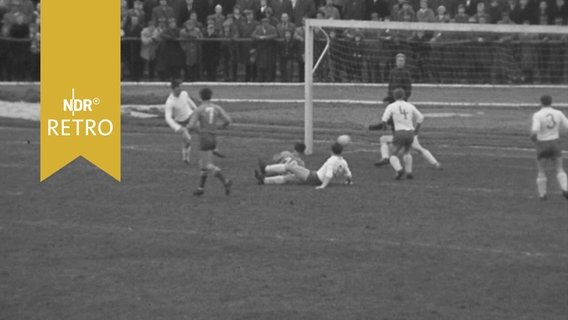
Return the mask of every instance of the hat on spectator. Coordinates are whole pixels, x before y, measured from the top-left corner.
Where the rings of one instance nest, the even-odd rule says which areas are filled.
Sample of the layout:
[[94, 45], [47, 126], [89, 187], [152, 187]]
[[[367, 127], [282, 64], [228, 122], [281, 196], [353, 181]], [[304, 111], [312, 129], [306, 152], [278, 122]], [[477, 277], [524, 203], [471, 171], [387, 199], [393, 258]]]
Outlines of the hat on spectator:
[[244, 12], [242, 13], [247, 14], [251, 14], [254, 12], [250, 9], [246, 9], [242, 11]]
[[396, 58], [403, 57], [401, 58], [405, 58], [405, 54], [403, 53], [398, 53], [397, 55], [396, 53]]

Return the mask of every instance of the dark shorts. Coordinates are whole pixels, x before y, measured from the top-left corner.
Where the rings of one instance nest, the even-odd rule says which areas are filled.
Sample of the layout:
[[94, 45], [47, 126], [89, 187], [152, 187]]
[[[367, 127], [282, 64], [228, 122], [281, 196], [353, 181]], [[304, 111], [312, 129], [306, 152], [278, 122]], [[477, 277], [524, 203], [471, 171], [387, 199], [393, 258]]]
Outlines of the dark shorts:
[[415, 137], [415, 135], [414, 131], [395, 131], [393, 138], [393, 142], [392, 142], [394, 146], [400, 149], [406, 150], [410, 149], [410, 148]]
[[187, 127], [188, 123], [189, 125], [190, 119], [192, 117], [188, 117], [186, 120], [182, 121], [176, 121], [178, 124], [184, 127]]
[[538, 160], [545, 159], [549, 159], [554, 160], [560, 157], [562, 152], [559, 146], [559, 141], [560, 140], [556, 139], [555, 140], [543, 141], [537, 141], [537, 158]]
[[317, 186], [321, 185], [322, 183], [317, 174], [315, 171], [311, 171], [307, 178], [305, 182], [305, 184]]
[[212, 151], [216, 149], [216, 135], [212, 133], [201, 133], [200, 136], [200, 150], [203, 151]]

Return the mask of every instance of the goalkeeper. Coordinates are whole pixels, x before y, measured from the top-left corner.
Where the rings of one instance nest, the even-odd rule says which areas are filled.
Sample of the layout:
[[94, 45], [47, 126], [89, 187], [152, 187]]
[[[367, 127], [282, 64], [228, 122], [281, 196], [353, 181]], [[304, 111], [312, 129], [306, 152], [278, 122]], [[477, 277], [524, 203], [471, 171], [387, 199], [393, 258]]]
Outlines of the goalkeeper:
[[406, 94], [403, 100], [407, 101], [409, 97], [410, 99], [412, 86], [411, 74], [410, 70], [406, 66], [406, 56], [402, 53], [397, 53], [395, 60], [395, 66], [390, 72], [389, 76], [388, 91], [387, 96], [383, 100], [387, 105], [395, 101], [393, 94], [394, 90], [398, 88], [402, 88]]
[[285, 166], [293, 163], [299, 165], [297, 166], [305, 167], [305, 163], [302, 157], [304, 154], [306, 147], [304, 143], [299, 142], [294, 144], [293, 151], [288, 151], [286, 150], [274, 155], [272, 160], [275, 163], [268, 165], [263, 161], [259, 159], [259, 165], [260, 173], [265, 176], [269, 176], [280, 175], [287, 173], [289, 173]]

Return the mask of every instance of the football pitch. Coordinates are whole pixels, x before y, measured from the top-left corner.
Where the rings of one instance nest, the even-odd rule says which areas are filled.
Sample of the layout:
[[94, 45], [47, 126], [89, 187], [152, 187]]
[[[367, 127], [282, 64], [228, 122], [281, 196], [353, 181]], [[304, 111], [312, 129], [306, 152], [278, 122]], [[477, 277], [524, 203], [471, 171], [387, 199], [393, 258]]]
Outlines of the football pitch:
[[[138, 118], [125, 111], [122, 122], [122, 183], [118, 183], [81, 158], [39, 184], [39, 127], [37, 122], [0, 118], [0, 293], [0, 319], [430, 319], [565, 320], [568, 314], [568, 201], [561, 196], [553, 170], [549, 170], [549, 201], [539, 201], [536, 192], [534, 154], [528, 133], [531, 115], [537, 108], [421, 107], [426, 118], [419, 141], [442, 162], [443, 170], [432, 169], [420, 155], [414, 154], [415, 180], [394, 181], [391, 167], [376, 168], [379, 133], [363, 130], [367, 124], [377, 119], [382, 107], [369, 105], [315, 104], [315, 153], [305, 158], [308, 168], [317, 169], [328, 156], [330, 143], [340, 134], [350, 134], [353, 140], [343, 153], [353, 172], [354, 186], [334, 184], [324, 191], [308, 186], [258, 186], [253, 175], [259, 157], [265, 159], [303, 139], [303, 106], [295, 103], [273, 104], [235, 102], [223, 104], [235, 123], [219, 137], [219, 148], [228, 158], [214, 160], [234, 182], [232, 195], [225, 197], [221, 183], [210, 177], [203, 197], [192, 196], [199, 179], [196, 153], [188, 167], [181, 160], [181, 138], [166, 127], [162, 117]], [[129, 104], [160, 103], [168, 93], [167, 87], [134, 89], [124, 100]], [[466, 88], [455, 97], [480, 97]], [[254, 88], [232, 88], [244, 96], [243, 89], [257, 95]], [[568, 149], [567, 138], [562, 139], [562, 148]], [[150, 107], [149, 115], [161, 115]], [[416, 96], [432, 94], [418, 90]], [[196, 88], [187, 88], [196, 97]]]

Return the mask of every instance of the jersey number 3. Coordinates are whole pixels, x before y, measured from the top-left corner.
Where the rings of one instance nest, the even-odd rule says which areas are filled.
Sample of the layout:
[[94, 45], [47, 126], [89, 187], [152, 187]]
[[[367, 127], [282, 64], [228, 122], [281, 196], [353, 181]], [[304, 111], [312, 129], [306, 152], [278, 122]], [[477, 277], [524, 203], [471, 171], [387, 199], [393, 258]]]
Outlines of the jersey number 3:
[[548, 118], [548, 122], [546, 127], [549, 129], [552, 129], [556, 127], [557, 123], [555, 120], [553, 115], [551, 114], [547, 114], [546, 117]]

